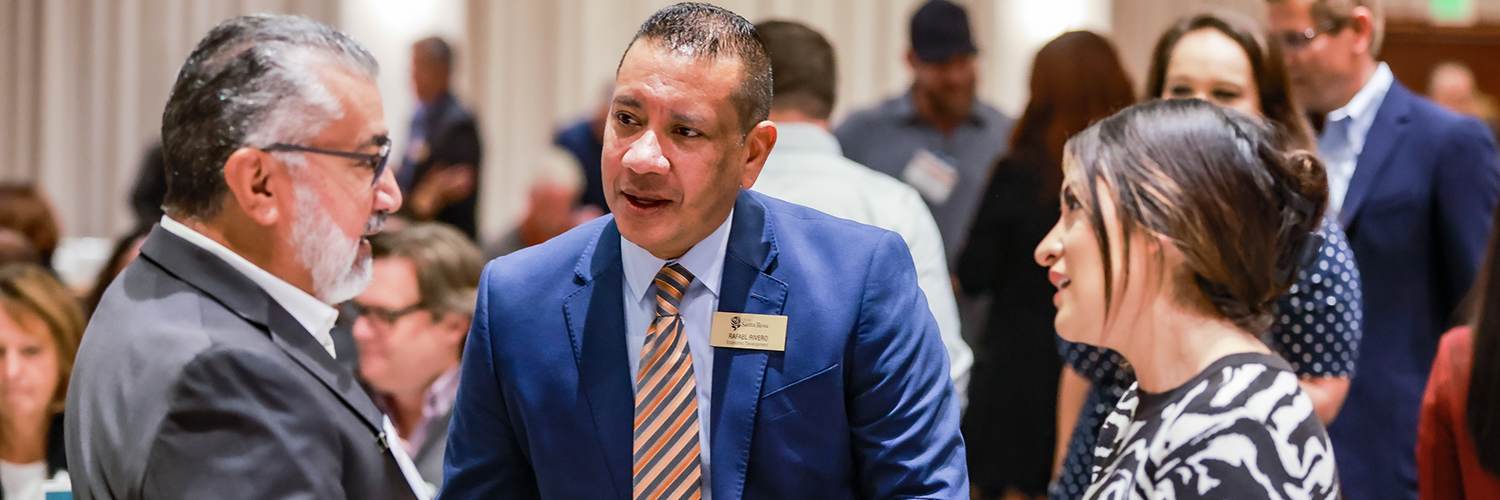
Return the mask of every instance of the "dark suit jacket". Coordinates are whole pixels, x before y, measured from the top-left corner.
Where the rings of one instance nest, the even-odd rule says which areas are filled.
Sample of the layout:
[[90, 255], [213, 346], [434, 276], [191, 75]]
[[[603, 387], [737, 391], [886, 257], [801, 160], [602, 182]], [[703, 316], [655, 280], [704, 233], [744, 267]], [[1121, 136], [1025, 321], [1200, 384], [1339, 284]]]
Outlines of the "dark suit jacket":
[[414, 499], [388, 447], [380, 413], [349, 372], [340, 367], [305, 329], [262, 289], [217, 256], [157, 226], [142, 247], [141, 256], [122, 273], [106, 293], [83, 338], [71, 378], [65, 423], [73, 493], [77, 499], [250, 499], [287, 498]]
[[425, 153], [419, 152], [414, 169], [412, 186], [420, 185], [425, 174], [432, 169], [459, 164], [473, 165], [475, 172], [475, 190], [469, 197], [455, 202], [443, 208], [434, 216], [434, 220], [452, 225], [473, 239], [477, 239], [477, 201], [479, 192], [482, 155], [481, 141], [475, 117], [450, 94], [445, 94], [428, 109], [425, 122]]
[[[945, 349], [917, 282], [910, 254], [899, 235], [742, 190], [735, 205], [720, 287], [719, 311], [788, 316], [785, 352], [714, 348], [710, 434], [700, 441], [712, 458], [712, 495], [715, 500], [764, 499], [965, 499], [969, 497], [963, 446]], [[544, 243], [493, 261], [486, 269], [463, 361], [462, 379], [451, 425], [442, 499], [629, 499], [632, 492], [633, 396], [627, 358], [620, 235], [612, 216], [605, 216]]]
[[1394, 83], [1380, 106], [1360, 154], [1340, 216], [1363, 278], [1363, 343], [1359, 347], [1359, 369], [1338, 418], [1329, 426], [1346, 495], [1354, 500], [1416, 499], [1415, 443], [1422, 397], [1444, 325], [1470, 287], [1486, 248], [1488, 228], [1500, 194], [1500, 163], [1495, 142], [1488, 129], [1476, 120], [1451, 113]]

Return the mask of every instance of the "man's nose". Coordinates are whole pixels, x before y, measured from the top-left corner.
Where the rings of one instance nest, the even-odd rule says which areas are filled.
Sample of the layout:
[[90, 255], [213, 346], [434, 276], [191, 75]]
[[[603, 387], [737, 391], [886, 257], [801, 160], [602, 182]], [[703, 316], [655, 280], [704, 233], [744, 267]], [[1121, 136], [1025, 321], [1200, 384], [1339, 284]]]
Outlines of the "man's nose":
[[661, 174], [666, 173], [669, 168], [669, 163], [662, 153], [656, 132], [647, 130], [643, 133], [632, 143], [622, 159], [623, 165], [635, 173], [640, 174], [656, 173]]

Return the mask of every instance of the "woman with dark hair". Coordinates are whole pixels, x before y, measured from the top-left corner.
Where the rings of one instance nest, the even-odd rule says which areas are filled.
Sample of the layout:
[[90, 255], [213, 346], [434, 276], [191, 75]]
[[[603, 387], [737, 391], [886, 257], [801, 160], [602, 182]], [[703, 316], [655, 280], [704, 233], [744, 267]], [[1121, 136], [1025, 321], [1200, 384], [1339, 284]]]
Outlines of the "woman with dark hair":
[[982, 499], [1018, 494], [1027, 498], [1045, 496], [1055, 449], [1056, 395], [1061, 360], [1057, 355], [1052, 319], [1055, 314], [1045, 271], [1036, 267], [1031, 258], [1032, 243], [1043, 237], [1058, 217], [1063, 145], [1069, 137], [1134, 102], [1133, 90], [1112, 44], [1096, 33], [1083, 31], [1066, 33], [1045, 45], [1036, 55], [1030, 83], [1031, 99], [1012, 135], [1009, 154], [999, 160], [954, 271], [966, 294], [990, 293], [992, 297], [988, 326], [975, 347], [977, 359], [970, 384], [970, 404], [963, 423], [972, 485]]
[[1469, 316], [1464, 324], [1449, 331], [1442, 339], [1432, 367], [1421, 410], [1417, 446], [1419, 499], [1440, 500], [1474, 498], [1500, 498], [1500, 241], [1500, 216], [1495, 216], [1492, 221], [1490, 245], [1481, 272], [1464, 302]]
[[[1278, 44], [1265, 38], [1252, 20], [1233, 12], [1226, 11], [1188, 16], [1169, 28], [1158, 41], [1147, 77], [1147, 98], [1197, 98], [1263, 118], [1285, 130], [1283, 146], [1289, 149], [1313, 149], [1311, 129], [1290, 95], [1287, 75]], [[1325, 241], [1314, 264], [1298, 274], [1299, 281], [1278, 300], [1278, 314], [1261, 339], [1288, 361], [1325, 425], [1334, 419], [1347, 392], [1356, 361], [1362, 316], [1359, 274], [1342, 228], [1330, 217], [1323, 220], [1316, 233]], [[1114, 407], [1135, 377], [1118, 353], [1092, 345], [1064, 344], [1064, 358], [1077, 375], [1065, 374], [1060, 393], [1059, 430], [1072, 429], [1072, 439], [1051, 495], [1055, 499], [1078, 499], [1088, 483], [1095, 439], [1108, 409]]]
[[1129, 362], [1136, 379], [1101, 427], [1092, 482], [1084, 498], [1338, 498], [1337, 471], [1325, 430], [1290, 366], [1259, 339], [1275, 318], [1277, 299], [1297, 281], [1298, 272], [1313, 260], [1322, 241], [1311, 233], [1320, 223], [1328, 192], [1322, 164], [1308, 152], [1286, 153], [1278, 129], [1255, 117], [1194, 99], [1148, 101], [1099, 122], [1070, 140], [1065, 149], [1061, 218], [1035, 250], [1036, 261], [1048, 269], [1049, 280], [1057, 289], [1055, 327], [1065, 340], [1113, 349]]
[[0, 268], [0, 365], [5, 366], [0, 376], [0, 399], [4, 400], [0, 414], [0, 499], [41, 499], [45, 482], [66, 469], [62, 417], [70, 374], [85, 325], [82, 314], [72, 293], [48, 271], [36, 264], [10, 264]]

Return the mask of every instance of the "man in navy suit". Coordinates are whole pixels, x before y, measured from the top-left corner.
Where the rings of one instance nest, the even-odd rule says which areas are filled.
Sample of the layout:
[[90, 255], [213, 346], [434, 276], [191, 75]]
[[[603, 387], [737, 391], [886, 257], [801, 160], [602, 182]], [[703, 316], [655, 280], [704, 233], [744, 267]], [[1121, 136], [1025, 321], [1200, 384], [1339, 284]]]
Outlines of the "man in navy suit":
[[[1327, 167], [1330, 193], [1329, 211], [1343, 222], [1363, 280], [1364, 322], [1357, 371], [1339, 417], [1329, 428], [1347, 497], [1356, 500], [1417, 498], [1415, 444], [1421, 400], [1441, 333], [1473, 280], [1487, 242], [1487, 233], [1500, 191], [1500, 163], [1493, 137], [1479, 121], [1451, 113], [1405, 89], [1384, 63], [1377, 62], [1383, 24], [1379, 0], [1269, 0], [1268, 5], [1271, 30], [1282, 40], [1296, 98], [1308, 112], [1325, 117], [1318, 150]], [[1339, 335], [1335, 332], [1306, 332], [1317, 335]]]
[[606, 131], [602, 171], [612, 216], [603, 217], [542, 244], [493, 261], [484, 273], [464, 360], [446, 460], [443, 498], [894, 499], [898, 498], [967, 499], [969, 494], [958, 412], [940, 334], [918, 285], [909, 252], [897, 234], [833, 217], [749, 191], [775, 142], [768, 57], [752, 25], [732, 12], [702, 4], [678, 4], [660, 10], [645, 22], [620, 63]]

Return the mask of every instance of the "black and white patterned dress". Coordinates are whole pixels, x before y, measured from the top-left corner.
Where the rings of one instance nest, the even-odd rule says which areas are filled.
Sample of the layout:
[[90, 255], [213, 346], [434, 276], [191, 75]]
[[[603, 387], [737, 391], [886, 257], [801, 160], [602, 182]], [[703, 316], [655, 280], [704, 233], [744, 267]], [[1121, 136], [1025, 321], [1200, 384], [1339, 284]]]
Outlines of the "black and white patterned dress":
[[1298, 378], [1284, 360], [1273, 355], [1253, 353], [1226, 356], [1178, 388], [1159, 394], [1145, 393], [1133, 384], [1100, 429], [1093, 482], [1083, 497], [1092, 500], [1163, 499], [1336, 499], [1339, 495], [1336, 466], [1329, 439], [1308, 398], [1299, 387]]

